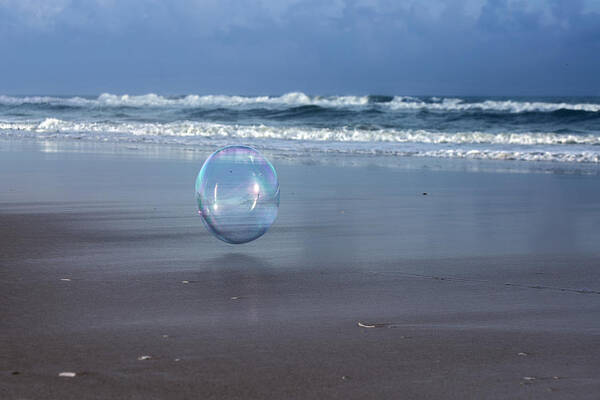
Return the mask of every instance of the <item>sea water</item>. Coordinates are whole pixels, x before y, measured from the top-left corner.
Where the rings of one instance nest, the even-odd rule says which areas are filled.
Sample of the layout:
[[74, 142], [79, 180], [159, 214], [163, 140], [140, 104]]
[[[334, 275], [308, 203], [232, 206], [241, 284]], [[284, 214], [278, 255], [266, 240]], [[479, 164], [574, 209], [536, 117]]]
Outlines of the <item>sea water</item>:
[[0, 95], [0, 138], [28, 137], [47, 140], [75, 139], [87, 141], [138, 143], [153, 143], [161, 145], [181, 145], [213, 149], [230, 144], [249, 144], [258, 149], [299, 155], [327, 153], [414, 157], [508, 160], [536, 162], [600, 164], [600, 97], [446, 97], [424, 96], [311, 96], [301, 93], [289, 93], [284, 95], [268, 96], [184, 95], [180, 96], [104, 94], [90, 97], [12, 96]]

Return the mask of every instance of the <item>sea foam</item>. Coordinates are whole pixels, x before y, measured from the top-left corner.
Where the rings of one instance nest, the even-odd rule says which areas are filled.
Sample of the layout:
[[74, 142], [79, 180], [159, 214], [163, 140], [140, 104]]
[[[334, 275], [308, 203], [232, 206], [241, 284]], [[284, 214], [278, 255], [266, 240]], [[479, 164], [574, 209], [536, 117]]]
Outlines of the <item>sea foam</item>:
[[402, 143], [459, 144], [546, 145], [600, 145], [600, 135], [594, 134], [583, 135], [533, 132], [521, 133], [508, 132], [494, 133], [476, 131], [466, 132], [438, 132], [422, 130], [380, 129], [366, 130], [348, 127], [336, 128], [317, 128], [294, 126], [244, 125], [211, 123], [194, 121], [185, 121], [166, 123], [120, 122], [89, 122], [67, 121], [54, 118], [47, 118], [40, 122], [16, 122], [0, 121], [0, 130], [26, 131], [42, 133], [105, 133], [109, 135], [113, 133], [128, 134], [138, 136], [221, 137], [251, 139], [274, 139], [298, 141], [333, 142], [379, 142]]
[[172, 97], [154, 94], [136, 95], [120, 95], [104, 93], [96, 98], [37, 96], [24, 97], [0, 96], [0, 105], [14, 106], [23, 105], [63, 105], [73, 107], [116, 107], [157, 108], [165, 107], [178, 108], [214, 108], [218, 107], [229, 108], [249, 107], [280, 108], [311, 105], [329, 108], [360, 108], [371, 107], [390, 112], [420, 110], [453, 112], [451, 111], [485, 111], [515, 113], [532, 112], [552, 112], [562, 110], [590, 112], [600, 112], [600, 103], [584, 103], [505, 100], [495, 100], [469, 101], [457, 98], [422, 98], [407, 96], [391, 96], [388, 101], [377, 101], [377, 96], [310, 96], [300, 92], [293, 92], [278, 96], [238, 96], [216, 95], [191, 95]]
[[600, 149], [595, 151], [594, 146], [600, 145], [600, 135], [583, 135], [531, 132], [527, 133], [447, 132], [390, 129], [364, 130], [349, 128], [314, 128], [294, 126], [242, 125], [187, 121], [167, 123], [117, 122], [87, 122], [67, 121], [55, 118], [47, 118], [38, 122], [20, 122], [0, 121], [0, 137], [28, 137], [48, 139], [77, 139], [103, 141], [156, 143], [214, 147], [229, 143], [251, 143], [261, 148], [299, 152], [323, 153], [338, 153], [446, 158], [570, 162], [579, 163], [600, 163]]

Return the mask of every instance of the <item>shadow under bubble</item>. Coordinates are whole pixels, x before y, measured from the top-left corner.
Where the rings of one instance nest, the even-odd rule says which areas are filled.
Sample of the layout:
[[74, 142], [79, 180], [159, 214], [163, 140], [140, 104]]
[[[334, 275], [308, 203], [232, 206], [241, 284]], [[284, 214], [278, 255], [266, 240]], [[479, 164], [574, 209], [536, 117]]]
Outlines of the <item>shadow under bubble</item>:
[[206, 261], [206, 265], [211, 265], [218, 266], [220, 270], [228, 270], [240, 272], [246, 270], [267, 270], [273, 268], [272, 264], [262, 257], [247, 254], [238, 252], [233, 252], [231, 253], [227, 253], [213, 258]]
[[292, 291], [296, 286], [293, 274], [280, 271], [272, 264], [264, 258], [235, 252], [225, 254], [203, 261], [201, 269], [192, 274], [190, 284], [203, 302], [211, 304], [210, 312], [205, 314], [213, 324], [230, 324], [222, 320], [234, 317], [239, 320], [252, 324], [271, 319], [275, 315], [284, 315], [286, 311], [284, 306], [279, 303], [281, 296]]
[[217, 292], [221, 292], [228, 297], [242, 297], [255, 296], [273, 290], [274, 285], [286, 278], [281, 273], [277, 272], [273, 264], [261, 257], [240, 253], [228, 253], [207, 260], [202, 262], [201, 269], [193, 274], [194, 283], [200, 284], [203, 288]]

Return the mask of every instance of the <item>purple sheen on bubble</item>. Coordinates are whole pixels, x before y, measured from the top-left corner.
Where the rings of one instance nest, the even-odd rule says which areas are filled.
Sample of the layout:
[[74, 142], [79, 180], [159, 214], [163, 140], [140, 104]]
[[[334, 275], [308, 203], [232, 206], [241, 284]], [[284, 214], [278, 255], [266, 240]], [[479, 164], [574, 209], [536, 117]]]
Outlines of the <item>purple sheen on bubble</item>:
[[197, 177], [195, 189], [199, 213], [206, 228], [219, 239], [228, 243], [235, 244], [247, 243], [258, 238], [264, 234], [274, 222], [277, 216], [280, 196], [278, 178], [275, 170], [271, 163], [256, 150], [247, 146], [228, 146], [214, 152], [204, 163]]

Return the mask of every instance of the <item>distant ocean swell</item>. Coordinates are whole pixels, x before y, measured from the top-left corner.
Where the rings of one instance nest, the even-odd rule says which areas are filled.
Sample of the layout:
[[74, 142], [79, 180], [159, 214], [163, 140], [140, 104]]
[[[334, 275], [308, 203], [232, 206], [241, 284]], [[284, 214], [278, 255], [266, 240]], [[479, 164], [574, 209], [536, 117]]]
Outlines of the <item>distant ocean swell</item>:
[[463, 111], [474, 110], [495, 111], [516, 113], [527, 112], [551, 112], [561, 110], [593, 112], [600, 112], [600, 104], [585, 102], [579, 103], [512, 100], [472, 100], [461, 98], [418, 97], [404, 96], [309, 96], [303, 93], [290, 93], [280, 96], [259, 96], [253, 97], [217, 95], [192, 95], [172, 97], [167, 97], [154, 94], [140, 95], [115, 95], [106, 93], [94, 98], [72, 97], [30, 96], [22, 97], [0, 95], [0, 105], [16, 106], [21, 105], [52, 105], [78, 107], [209, 107], [239, 107], [244, 106], [283, 107], [312, 105], [322, 107], [361, 107], [378, 106], [390, 110], [415, 110], [422, 109], [436, 111]]
[[514, 98], [379, 96], [311, 96], [301, 93], [289, 93], [281, 96], [259, 96], [255, 97], [214, 95], [163, 96], [152, 94], [135, 96], [104, 94], [92, 97], [0, 96], [0, 137], [16, 138], [23, 137], [47, 140], [80, 140], [123, 143], [171, 144], [211, 148], [231, 143], [246, 143], [260, 148], [294, 154], [321, 153], [360, 154], [388, 156], [565, 162], [570, 163], [600, 163], [600, 97]]

